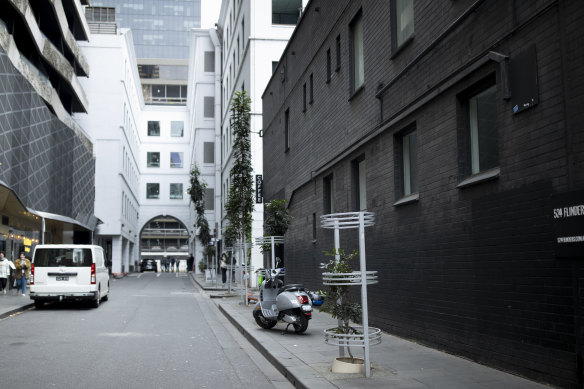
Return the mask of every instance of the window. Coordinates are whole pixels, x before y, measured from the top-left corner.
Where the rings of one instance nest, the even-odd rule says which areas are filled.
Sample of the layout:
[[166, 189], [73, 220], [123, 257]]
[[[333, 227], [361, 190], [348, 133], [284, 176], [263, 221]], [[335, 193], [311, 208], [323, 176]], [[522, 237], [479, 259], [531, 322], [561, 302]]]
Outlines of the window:
[[214, 151], [215, 143], [213, 142], [204, 142], [204, 148], [203, 163], [214, 163]]
[[147, 199], [158, 199], [159, 197], [159, 188], [160, 184], [158, 183], [147, 183], [146, 191], [147, 195]]
[[351, 75], [351, 93], [353, 93], [359, 89], [363, 85], [364, 79], [364, 67], [363, 44], [363, 25], [361, 12], [353, 19], [350, 26], [351, 44], [351, 64], [352, 68]]
[[492, 86], [473, 96], [468, 101], [468, 110], [470, 137], [470, 156], [471, 174], [475, 174], [497, 167], [499, 162], [498, 147], [498, 129], [497, 116], [496, 93], [496, 85]]
[[313, 241], [316, 241], [317, 237], [317, 222], [316, 213], [313, 213], [312, 216], [312, 237]]
[[327, 214], [335, 213], [335, 197], [334, 180], [334, 176], [331, 174], [323, 179], [323, 198], [324, 202], [323, 207], [324, 213]]
[[160, 136], [160, 122], [158, 121], [148, 121], [148, 136]]
[[289, 109], [285, 110], [285, 115], [284, 122], [285, 120], [284, 127], [285, 147], [285, 151], [288, 151], [290, 147], [290, 120], [290, 116]]
[[147, 152], [147, 167], [160, 167], [160, 152]]
[[303, 86], [303, 112], [307, 111], [306, 110], [307, 102], [307, 90], [306, 83], [304, 83]]
[[296, 25], [300, 16], [302, 8], [302, 0], [272, 0], [272, 24], [279, 24]]
[[309, 79], [309, 104], [312, 104], [313, 102], [314, 97], [313, 82], [313, 75], [311, 72]]
[[394, 0], [392, 3], [392, 40], [393, 50], [397, 49], [409, 39], [414, 33], [414, 0]]
[[204, 198], [205, 210], [214, 210], [214, 188], [206, 188], [205, 191]]
[[170, 199], [183, 199], [183, 184], [181, 183], [170, 183]]
[[210, 96], [205, 96], [204, 99], [204, 115], [202, 115], [206, 118], [213, 118], [214, 116], [214, 97]]
[[272, 75], [276, 70], [278, 65], [278, 61], [272, 61]]
[[399, 197], [409, 196], [418, 192], [417, 154], [417, 137], [414, 124], [411, 127], [403, 131], [396, 136], [396, 145], [397, 149], [395, 154], [396, 156], [396, 190]]
[[341, 43], [340, 36], [339, 34], [336, 38], [336, 66], [335, 71], [339, 71], [341, 67]]
[[184, 135], [184, 122], [182, 121], [171, 121], [171, 137], [183, 137]]
[[331, 78], [332, 68], [331, 59], [331, 55], [330, 48], [329, 48], [326, 53], [326, 81], [327, 83], [330, 82]]
[[361, 211], [366, 210], [367, 206], [366, 191], [366, 164], [365, 159], [363, 155], [352, 161], [352, 184], [354, 210]]
[[183, 153], [181, 152], [171, 152], [170, 155], [170, 167], [173, 168], [182, 168], [183, 166]]
[[205, 51], [204, 56], [204, 72], [214, 72], [215, 66], [215, 53], [212, 51]]

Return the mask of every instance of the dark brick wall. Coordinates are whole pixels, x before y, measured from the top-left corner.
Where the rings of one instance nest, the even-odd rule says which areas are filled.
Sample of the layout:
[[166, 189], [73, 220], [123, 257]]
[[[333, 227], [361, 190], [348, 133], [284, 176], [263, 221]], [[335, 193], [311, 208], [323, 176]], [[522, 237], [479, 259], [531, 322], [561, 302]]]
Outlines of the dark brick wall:
[[85, 223], [87, 215], [93, 215], [95, 191], [94, 187], [95, 163], [91, 153], [78, 138], [74, 131], [57, 119], [23, 76], [13, 67], [4, 51], [0, 47], [0, 163], [1, 161], [0, 179], [12, 188], [28, 208], [76, 218]]
[[[288, 282], [303, 282], [315, 290], [322, 287], [319, 264], [327, 260], [322, 251], [333, 248], [333, 232], [318, 228], [316, 242], [312, 235], [312, 214], [323, 215], [323, 177], [334, 173], [336, 212], [352, 211], [351, 160], [364, 154], [367, 166], [367, 209], [376, 213], [376, 225], [366, 230], [368, 270], [379, 270], [380, 283], [369, 288], [370, 323], [390, 332], [544, 382], [567, 387], [579, 387], [583, 338], [582, 315], [584, 260], [555, 258], [551, 196], [580, 188], [584, 185], [583, 76], [584, 2], [542, 0], [531, 2], [487, 1], [458, 21], [475, 1], [415, 1], [415, 38], [392, 57], [389, 1], [353, 1], [333, 2], [312, 1], [264, 95], [264, 196], [267, 202], [276, 196], [289, 198], [293, 221], [286, 235], [286, 273]], [[495, 180], [457, 189], [462, 178], [460, 148], [460, 95], [481, 80], [494, 75], [497, 82], [497, 97], [500, 174]], [[468, 67], [492, 51], [513, 58], [532, 44], [536, 47], [539, 90], [539, 105], [513, 116], [511, 100], [503, 99], [503, 76], [499, 64], [491, 60], [471, 71]], [[413, 124], [417, 133], [419, 201], [397, 206], [396, 179], [394, 151], [396, 133]], [[356, 96], [349, 96], [349, 71], [348, 24], [361, 8], [364, 22], [365, 87]], [[335, 69], [335, 39], [340, 33], [342, 45], [342, 66], [326, 84], [326, 51], [330, 48]], [[312, 73], [314, 78], [314, 103], [302, 112], [302, 89]], [[350, 250], [358, 248], [357, 231], [341, 231], [341, 247]], [[284, 110], [290, 109], [290, 150], [284, 152]], [[380, 85], [391, 85], [381, 101], [375, 97]], [[285, 64], [287, 78], [283, 84], [278, 74]], [[453, 24], [453, 28], [439, 40], [440, 33]]]

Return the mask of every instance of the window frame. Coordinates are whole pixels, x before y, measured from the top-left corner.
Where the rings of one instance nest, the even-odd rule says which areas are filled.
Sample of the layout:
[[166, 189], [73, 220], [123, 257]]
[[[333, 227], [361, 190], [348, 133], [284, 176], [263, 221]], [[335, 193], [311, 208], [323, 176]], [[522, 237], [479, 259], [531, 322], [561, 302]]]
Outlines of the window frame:
[[334, 173], [331, 173], [323, 178], [323, 214], [330, 214], [335, 213], [335, 182]]
[[[153, 151], [151, 152], [147, 152], [147, 168], [160, 168], [160, 163], [161, 161], [160, 156], [160, 152]], [[156, 154], [158, 157], [158, 161], [156, 162], [151, 162], [151, 157], [154, 157]]]
[[[170, 162], [169, 167], [173, 169], [179, 168], [183, 168], [184, 166], [184, 152], [171, 151], [170, 154]], [[180, 158], [180, 166], [176, 165], [173, 161], [173, 154], [175, 154], [179, 156]]]
[[[184, 137], [184, 121], [171, 121], [171, 124], [170, 129], [171, 127], [170, 136], [173, 137]], [[174, 135], [173, 131], [174, 129], [172, 125], [176, 123], [181, 123], [182, 125], [180, 135]]]
[[[182, 200], [183, 198], [183, 194], [184, 190], [182, 189], [184, 188], [183, 183], [170, 183], [169, 186], [169, 199], [172, 200]], [[173, 197], [173, 185], [176, 186], [180, 185], [180, 189], [179, 194], [180, 192], [180, 197], [176, 196], [177, 197]]]
[[[419, 198], [419, 178], [418, 145], [416, 124], [412, 123], [397, 133], [394, 137], [394, 159], [395, 196], [397, 201], [393, 204], [396, 205], [418, 200]], [[412, 146], [411, 144], [412, 136], [415, 142], [412, 153]], [[407, 151], [405, 149], [406, 145], [410, 146]]]
[[[160, 183], [146, 183], [146, 199], [160, 199]], [[151, 191], [150, 189], [155, 187], [157, 188], [157, 192], [155, 196], [150, 196]]]
[[[349, 25], [350, 47], [350, 93], [351, 97], [355, 95], [363, 88], [365, 83], [364, 72], [364, 31], [363, 13], [361, 9], [360, 9], [351, 21]], [[357, 41], [359, 44], [360, 50], [357, 51]]]
[[[459, 182], [456, 188], [461, 188], [478, 183], [498, 178], [500, 171], [500, 138], [499, 134], [500, 126], [500, 121], [499, 117], [501, 110], [499, 106], [499, 85], [497, 82], [496, 73], [493, 72], [480, 80], [462, 92], [457, 95], [458, 125]], [[470, 100], [493, 88], [493, 103], [497, 112], [496, 115], [496, 128], [491, 130], [496, 132], [496, 144], [490, 145], [491, 149], [496, 149], [496, 162], [493, 166], [489, 166], [481, 168], [479, 163], [478, 170], [474, 169], [473, 164], [473, 148], [471, 131], [471, 125]], [[480, 148], [478, 154], [480, 159]]]
[[364, 153], [351, 161], [352, 178], [351, 183], [353, 197], [352, 206], [354, 211], [363, 211], [367, 209], [367, 201], [366, 178], [367, 174], [365, 154]]
[[[149, 121], [151, 120], [147, 121], [147, 136], [151, 137], [149, 136], [156, 137], [154, 136], [160, 137], [161, 135], [161, 130], [160, 121]], [[153, 134], [152, 135], [151, 130], [156, 130], [153, 128], [151, 129], [151, 122], [154, 126], [155, 123], [157, 123], [157, 134]]]
[[[391, 44], [392, 58], [396, 55], [414, 39], [415, 33], [415, 19], [414, 0], [391, 0], [391, 7], [390, 11], [391, 17]], [[400, 42], [398, 42], [398, 1], [411, 1], [412, 13], [412, 32], [404, 39]]]
[[284, 117], [284, 143], [285, 141], [284, 147], [285, 145], [284, 152], [288, 152], [290, 148], [290, 110], [289, 108], [285, 110]]

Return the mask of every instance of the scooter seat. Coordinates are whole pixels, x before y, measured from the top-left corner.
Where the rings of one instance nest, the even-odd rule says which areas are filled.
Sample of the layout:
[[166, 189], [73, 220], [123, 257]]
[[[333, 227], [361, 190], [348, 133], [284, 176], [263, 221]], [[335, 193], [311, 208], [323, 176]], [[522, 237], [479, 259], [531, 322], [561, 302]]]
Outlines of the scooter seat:
[[304, 285], [300, 284], [287, 284], [289, 285], [285, 285], [278, 290], [278, 294], [279, 294], [286, 291], [305, 291]]

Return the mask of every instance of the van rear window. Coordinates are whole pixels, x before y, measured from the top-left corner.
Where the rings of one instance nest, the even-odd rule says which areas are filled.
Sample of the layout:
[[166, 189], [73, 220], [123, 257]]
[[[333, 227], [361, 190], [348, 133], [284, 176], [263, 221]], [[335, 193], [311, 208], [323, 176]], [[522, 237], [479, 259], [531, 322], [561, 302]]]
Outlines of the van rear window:
[[35, 267], [57, 267], [61, 266], [74, 267], [83, 267], [92, 265], [92, 250], [88, 248], [79, 249], [81, 248], [39, 248], [35, 251], [34, 258], [34, 263]]

